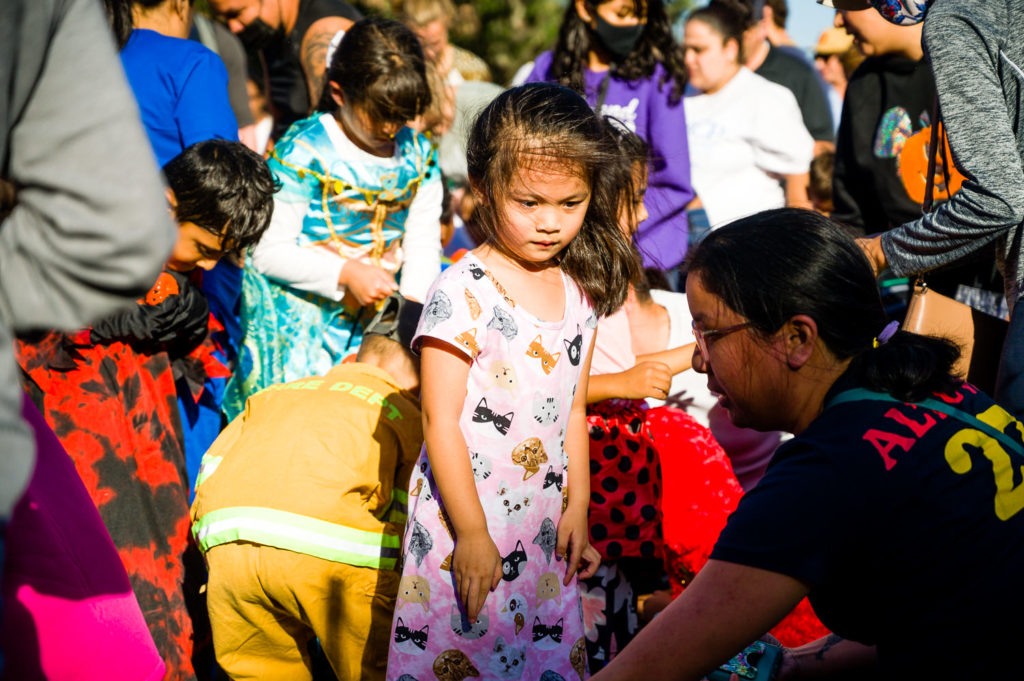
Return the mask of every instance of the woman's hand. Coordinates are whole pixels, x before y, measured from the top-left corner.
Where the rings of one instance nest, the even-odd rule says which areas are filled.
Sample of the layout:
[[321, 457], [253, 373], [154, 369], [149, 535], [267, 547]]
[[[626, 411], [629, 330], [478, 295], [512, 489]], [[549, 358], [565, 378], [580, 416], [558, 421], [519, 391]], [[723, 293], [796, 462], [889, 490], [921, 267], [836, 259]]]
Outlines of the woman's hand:
[[887, 266], [887, 259], [881, 245], [881, 236], [875, 236], [856, 239], [856, 243], [864, 252], [876, 276], [878, 276]]
[[456, 578], [456, 586], [459, 598], [464, 607], [470, 623], [475, 623], [478, 615], [482, 609], [488, 592], [497, 586], [502, 576], [501, 557], [495, 544], [486, 529], [482, 529], [457, 535], [452, 561], [452, 570]]
[[600, 555], [589, 543], [586, 504], [574, 506], [571, 502], [560, 518], [557, 528], [557, 555], [565, 559], [567, 564], [563, 585], [568, 586], [578, 570], [582, 579], [592, 576], [600, 563]]
[[339, 286], [345, 287], [347, 292], [354, 297], [360, 307], [379, 302], [398, 290], [398, 286], [392, 274], [378, 266], [367, 264], [355, 259], [348, 259], [344, 265], [339, 276]]

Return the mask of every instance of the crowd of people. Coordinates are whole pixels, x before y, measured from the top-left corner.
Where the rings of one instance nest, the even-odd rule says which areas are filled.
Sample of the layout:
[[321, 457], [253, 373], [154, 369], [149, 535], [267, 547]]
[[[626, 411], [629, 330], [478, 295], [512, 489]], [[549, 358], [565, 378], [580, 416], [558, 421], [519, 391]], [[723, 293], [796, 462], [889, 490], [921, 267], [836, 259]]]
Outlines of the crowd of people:
[[[983, 678], [1003, 674], [1021, 628], [1012, 576], [1024, 566], [1024, 320], [1021, 230], [1024, 223], [1024, 0], [819, 0], [836, 18], [809, 55], [786, 33], [787, 0], [708, 0], [672, 24], [663, 0], [571, 0], [553, 45], [500, 85], [486, 61], [450, 41], [460, 8], [448, 0], [395, 0], [389, 19], [340, 0], [206, 0], [28, 0], [8, 0], [0, 12], [0, 351], [0, 679], [423, 681], [641, 679], [766, 678]], [[930, 287], [1009, 322], [992, 396], [958, 373], [958, 343], [901, 329], [911, 278], [926, 276]]]

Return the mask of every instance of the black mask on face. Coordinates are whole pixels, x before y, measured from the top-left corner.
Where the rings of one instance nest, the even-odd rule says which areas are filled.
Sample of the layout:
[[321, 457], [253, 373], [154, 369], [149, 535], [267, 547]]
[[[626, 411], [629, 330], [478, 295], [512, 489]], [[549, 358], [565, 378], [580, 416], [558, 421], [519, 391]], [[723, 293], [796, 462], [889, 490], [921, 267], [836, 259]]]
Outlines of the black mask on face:
[[283, 28], [272, 28], [266, 23], [261, 18], [257, 17], [240, 31], [237, 36], [248, 51], [257, 51], [263, 49], [280, 38], [283, 34]]
[[595, 10], [594, 14], [596, 25], [594, 31], [598, 40], [611, 55], [616, 62], [622, 62], [626, 60], [632, 51], [644, 30], [646, 24], [639, 24], [632, 26], [615, 26], [605, 20]]

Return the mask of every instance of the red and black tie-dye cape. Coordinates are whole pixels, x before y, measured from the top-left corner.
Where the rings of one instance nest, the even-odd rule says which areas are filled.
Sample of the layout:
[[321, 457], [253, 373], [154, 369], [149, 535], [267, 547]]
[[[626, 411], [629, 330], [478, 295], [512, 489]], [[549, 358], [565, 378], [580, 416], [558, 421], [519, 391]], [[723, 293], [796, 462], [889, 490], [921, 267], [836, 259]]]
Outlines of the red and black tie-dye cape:
[[101, 345], [89, 344], [87, 331], [75, 336], [54, 332], [28, 342], [17, 341], [17, 354], [27, 391], [70, 455], [102, 517], [124, 563], [148, 625], [168, 670], [167, 679], [193, 679], [193, 628], [186, 604], [186, 553], [189, 548], [188, 508], [180, 423], [170, 361], [165, 351], [143, 354], [122, 341]]

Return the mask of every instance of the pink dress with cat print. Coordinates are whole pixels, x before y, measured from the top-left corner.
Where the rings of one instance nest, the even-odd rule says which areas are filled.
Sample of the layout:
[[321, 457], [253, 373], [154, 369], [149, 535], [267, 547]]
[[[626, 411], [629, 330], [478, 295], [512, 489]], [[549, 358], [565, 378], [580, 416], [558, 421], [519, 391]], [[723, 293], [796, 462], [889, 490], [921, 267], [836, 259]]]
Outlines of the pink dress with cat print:
[[476, 486], [491, 535], [502, 557], [503, 579], [489, 595], [476, 622], [471, 628], [460, 611], [450, 564], [454, 543], [424, 450], [410, 482], [409, 519], [404, 542], [404, 563], [395, 612], [387, 677], [391, 681], [462, 681], [467, 678], [536, 681], [582, 681], [586, 676], [580, 597], [576, 581], [564, 588], [565, 561], [556, 556], [556, 527], [561, 515], [567, 468], [564, 437], [584, 355], [596, 326], [594, 311], [570, 278], [563, 275], [566, 305], [563, 320], [541, 321], [514, 303], [478, 258], [469, 253], [443, 273], [430, 290], [414, 344], [424, 336], [440, 339], [463, 351], [471, 361], [460, 425], [470, 454]]

